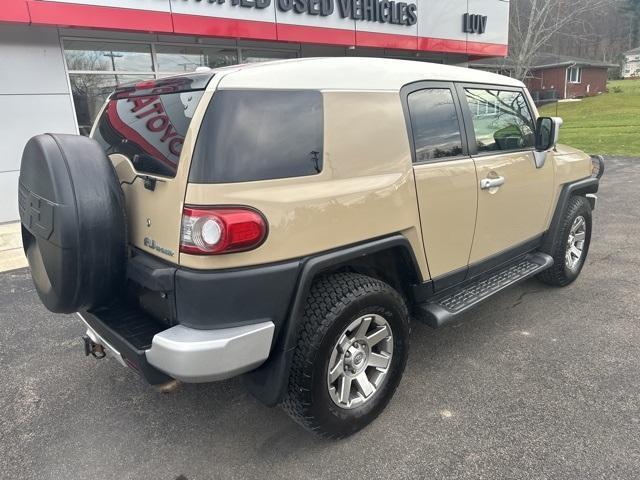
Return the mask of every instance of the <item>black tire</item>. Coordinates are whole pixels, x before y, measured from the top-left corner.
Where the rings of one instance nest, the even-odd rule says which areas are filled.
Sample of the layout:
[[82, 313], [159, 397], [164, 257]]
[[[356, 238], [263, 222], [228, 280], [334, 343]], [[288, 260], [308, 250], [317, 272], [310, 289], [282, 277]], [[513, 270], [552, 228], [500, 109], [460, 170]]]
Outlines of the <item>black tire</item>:
[[45, 134], [30, 138], [23, 152], [19, 181], [19, 208], [22, 225], [23, 244], [37, 292], [44, 305], [51, 311], [57, 313], [69, 313], [98, 306], [110, 300], [123, 282], [126, 264], [126, 223], [123, 193], [113, 166], [98, 143], [90, 138], [75, 135]]
[[[341, 273], [320, 277], [314, 282], [306, 302], [301, 328], [291, 367], [288, 389], [282, 406], [294, 420], [307, 429], [327, 438], [341, 438], [353, 434], [373, 421], [384, 409], [392, 397], [401, 379], [407, 360], [409, 345], [409, 318], [405, 303], [397, 291], [382, 281], [359, 274]], [[352, 409], [340, 408], [332, 399], [328, 390], [327, 379], [330, 357], [336, 343], [345, 329], [354, 321], [366, 314], [377, 314], [384, 317], [391, 329], [393, 336], [393, 353], [386, 375], [368, 401]]]
[[[577, 278], [581, 271], [588, 253], [592, 229], [592, 214], [591, 207], [587, 199], [581, 196], [573, 196], [569, 200], [564, 216], [561, 221], [561, 227], [558, 235], [551, 247], [549, 254], [553, 257], [554, 261], [553, 266], [538, 275], [538, 279], [549, 285], [556, 286], [566, 286], [572, 282]], [[572, 226], [575, 220], [581, 215], [585, 221], [585, 238], [580, 258], [574, 268], [569, 268], [565, 260], [565, 256], [567, 251], [567, 244]]]

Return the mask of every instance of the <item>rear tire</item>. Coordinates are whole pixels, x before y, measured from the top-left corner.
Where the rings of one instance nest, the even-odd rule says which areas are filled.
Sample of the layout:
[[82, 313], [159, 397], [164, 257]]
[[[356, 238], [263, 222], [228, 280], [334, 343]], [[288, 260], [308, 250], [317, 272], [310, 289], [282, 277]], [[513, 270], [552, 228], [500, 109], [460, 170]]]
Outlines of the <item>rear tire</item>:
[[592, 227], [592, 214], [591, 207], [587, 199], [581, 196], [572, 196], [569, 201], [561, 224], [560, 232], [549, 253], [554, 259], [553, 266], [538, 275], [538, 279], [547, 284], [554, 286], [564, 286], [569, 284], [577, 278], [582, 269], [589, 249]]
[[398, 292], [382, 281], [359, 274], [341, 273], [318, 278], [313, 284], [306, 302], [301, 328], [292, 363], [288, 389], [282, 406], [293, 419], [307, 429], [327, 438], [342, 438], [357, 432], [375, 419], [390, 401], [401, 379], [407, 360], [409, 344], [409, 319], [406, 305]]

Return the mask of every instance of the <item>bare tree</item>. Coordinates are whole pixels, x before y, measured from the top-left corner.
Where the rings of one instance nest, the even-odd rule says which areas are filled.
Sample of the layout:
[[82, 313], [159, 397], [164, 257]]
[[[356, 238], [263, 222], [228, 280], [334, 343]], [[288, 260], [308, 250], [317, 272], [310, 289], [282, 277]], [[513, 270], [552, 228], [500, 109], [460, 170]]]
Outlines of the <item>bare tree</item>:
[[527, 77], [535, 55], [566, 27], [581, 24], [586, 31], [584, 24], [590, 13], [603, 7], [610, 0], [511, 0], [510, 31], [510, 57], [513, 64], [513, 74], [516, 78], [523, 79]]
[[622, 11], [630, 16], [631, 28], [630, 37], [631, 48], [635, 48], [640, 42], [640, 0], [624, 0], [622, 4]]
[[[551, 39], [548, 44], [543, 47], [544, 51], [593, 59], [616, 64], [620, 59], [620, 54], [636, 45], [637, 42], [632, 42], [634, 18], [626, 8], [630, 0], [607, 0], [601, 7], [585, 13], [580, 21], [574, 22], [566, 26]], [[640, 0], [632, 0], [637, 2], [640, 6]]]

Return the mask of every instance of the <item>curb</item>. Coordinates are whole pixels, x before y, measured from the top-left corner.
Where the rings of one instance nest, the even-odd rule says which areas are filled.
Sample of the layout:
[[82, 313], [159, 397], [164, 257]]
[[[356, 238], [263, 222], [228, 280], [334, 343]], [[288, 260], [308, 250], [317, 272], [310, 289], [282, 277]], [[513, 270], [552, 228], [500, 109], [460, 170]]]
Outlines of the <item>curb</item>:
[[22, 248], [21, 235], [19, 221], [10, 223], [0, 224], [0, 272], [4, 272], [21, 268], [28, 266], [28, 264]]

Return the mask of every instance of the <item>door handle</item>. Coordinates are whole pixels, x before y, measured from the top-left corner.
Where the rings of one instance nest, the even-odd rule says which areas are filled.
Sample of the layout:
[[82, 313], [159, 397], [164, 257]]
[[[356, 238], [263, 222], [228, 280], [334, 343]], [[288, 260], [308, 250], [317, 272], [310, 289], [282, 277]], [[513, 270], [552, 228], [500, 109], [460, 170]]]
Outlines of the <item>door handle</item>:
[[494, 178], [485, 178], [480, 181], [480, 187], [484, 190], [499, 187], [505, 183], [505, 178], [501, 176], [500, 177]]

